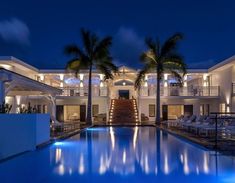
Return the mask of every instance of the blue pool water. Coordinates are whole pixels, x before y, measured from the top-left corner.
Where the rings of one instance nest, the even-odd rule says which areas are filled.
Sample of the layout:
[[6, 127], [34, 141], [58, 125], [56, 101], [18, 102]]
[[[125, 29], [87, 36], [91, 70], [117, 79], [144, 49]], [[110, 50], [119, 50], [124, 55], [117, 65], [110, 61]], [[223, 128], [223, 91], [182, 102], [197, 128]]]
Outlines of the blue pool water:
[[33, 152], [29, 152], [0, 163], [0, 183], [11, 183], [20, 182], [24, 183], [49, 182], [55, 182], [57, 183], [64, 182], [68, 183], [73, 182], [89, 182], [116, 183], [124, 182], [133, 183], [144, 182], [149, 183], [153, 182], [162, 183], [176, 183], [180, 182], [187, 183], [209, 183], [213, 182], [230, 183], [235, 182], [235, 157], [217, 155], [213, 152], [195, 145], [152, 127], [109, 127], [105, 128], [90, 128], [77, 135], [64, 141], [57, 142], [51, 145]]

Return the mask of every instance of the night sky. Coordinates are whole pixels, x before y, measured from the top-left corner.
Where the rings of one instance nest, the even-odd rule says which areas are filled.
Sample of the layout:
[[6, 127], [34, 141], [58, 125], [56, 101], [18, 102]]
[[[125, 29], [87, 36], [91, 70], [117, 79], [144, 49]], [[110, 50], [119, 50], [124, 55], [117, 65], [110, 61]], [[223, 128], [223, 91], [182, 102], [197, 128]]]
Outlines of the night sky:
[[135, 1], [121, 0], [116, 1], [108, 0], [46, 0], [0, 0], [0, 56], [13, 56], [18, 58], [41, 69], [52, 68], [64, 68], [65, 64], [68, 59], [63, 52], [64, 46], [71, 43], [76, 43], [81, 45], [80, 38], [80, 28], [85, 28], [97, 33], [100, 37], [109, 35], [113, 37], [112, 54], [116, 64], [121, 65], [125, 65], [136, 68], [140, 68], [139, 59], [139, 55], [145, 48], [144, 40], [146, 36], [159, 37], [162, 41], [171, 35], [176, 32], [182, 32], [185, 36], [184, 40], [180, 43], [179, 51], [184, 57], [189, 68], [207, 68], [235, 54], [235, 1], [231, 0], [150, 0]]

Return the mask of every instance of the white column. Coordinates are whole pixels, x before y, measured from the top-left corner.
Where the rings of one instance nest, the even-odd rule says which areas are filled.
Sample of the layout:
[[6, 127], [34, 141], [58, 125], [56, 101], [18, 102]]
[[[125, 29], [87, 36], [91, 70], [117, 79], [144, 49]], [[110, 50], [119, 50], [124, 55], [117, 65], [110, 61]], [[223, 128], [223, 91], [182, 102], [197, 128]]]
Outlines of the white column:
[[5, 82], [4, 81], [0, 81], [0, 106], [5, 100]]
[[51, 102], [51, 118], [54, 122], [58, 121], [56, 119], [56, 100], [55, 96], [50, 96]]

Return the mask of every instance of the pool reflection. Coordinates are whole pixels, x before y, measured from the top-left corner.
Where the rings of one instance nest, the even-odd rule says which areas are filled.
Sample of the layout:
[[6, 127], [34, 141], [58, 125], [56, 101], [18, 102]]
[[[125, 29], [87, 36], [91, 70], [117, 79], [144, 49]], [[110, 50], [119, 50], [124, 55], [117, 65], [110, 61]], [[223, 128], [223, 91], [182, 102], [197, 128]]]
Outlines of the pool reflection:
[[[122, 128], [111, 127], [107, 128], [99, 128], [85, 131], [80, 134], [75, 136], [68, 140], [64, 141], [63, 145], [57, 145], [51, 146], [50, 153], [50, 161], [54, 168], [53, 172], [59, 176], [68, 175], [83, 175], [90, 178], [93, 176], [102, 175], [125, 177], [132, 176], [136, 180], [156, 180], [160, 177], [162, 182], [166, 181], [165, 177], [171, 177], [171, 181], [173, 178], [185, 180], [187, 178], [193, 182], [203, 181], [206, 182], [210, 177], [210, 181], [217, 180], [226, 180], [228, 173], [235, 169], [235, 162], [234, 158], [219, 155], [218, 157], [215, 152], [211, 152], [179, 139], [173, 136], [158, 130], [152, 127], [144, 127]], [[217, 173], [220, 179], [216, 179]], [[68, 145], [64, 145], [64, 143], [68, 143]], [[152, 175], [147, 177], [146, 175]]]

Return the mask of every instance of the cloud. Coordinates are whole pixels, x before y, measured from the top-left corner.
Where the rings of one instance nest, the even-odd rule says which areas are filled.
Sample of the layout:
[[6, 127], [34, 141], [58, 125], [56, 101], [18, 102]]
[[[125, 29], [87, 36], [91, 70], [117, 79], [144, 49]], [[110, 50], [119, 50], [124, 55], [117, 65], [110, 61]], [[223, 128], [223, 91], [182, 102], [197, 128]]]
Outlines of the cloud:
[[134, 29], [122, 26], [122, 27], [119, 28], [114, 36], [112, 54], [113, 52], [114, 59], [116, 62], [122, 65], [124, 65], [121, 63], [126, 63], [124, 64], [133, 67], [138, 67], [139, 63], [139, 55], [144, 51], [145, 47], [144, 38], [139, 35], [138, 34]]
[[25, 23], [18, 19], [14, 18], [11, 18], [13, 19], [2, 21], [0, 23], [0, 36], [5, 42], [10, 43], [17, 43], [23, 45], [29, 45], [30, 43], [29, 37], [30, 33], [28, 26]]

